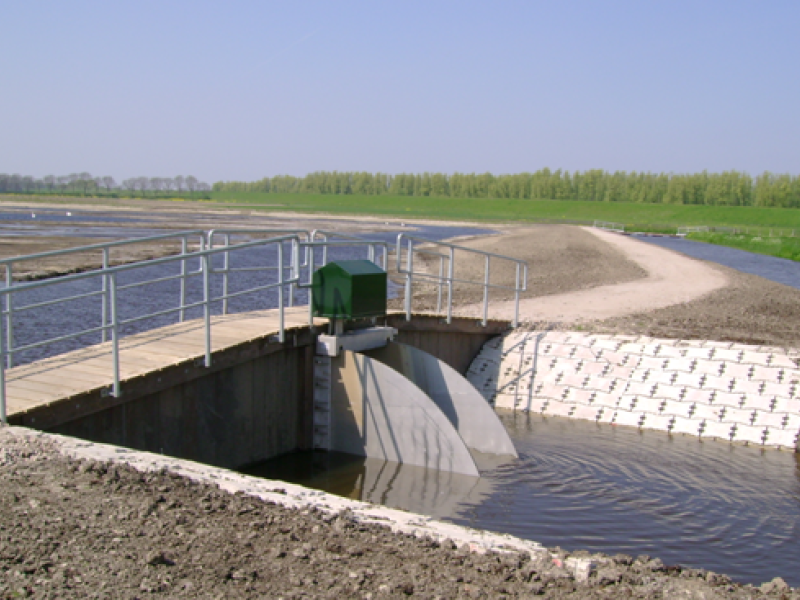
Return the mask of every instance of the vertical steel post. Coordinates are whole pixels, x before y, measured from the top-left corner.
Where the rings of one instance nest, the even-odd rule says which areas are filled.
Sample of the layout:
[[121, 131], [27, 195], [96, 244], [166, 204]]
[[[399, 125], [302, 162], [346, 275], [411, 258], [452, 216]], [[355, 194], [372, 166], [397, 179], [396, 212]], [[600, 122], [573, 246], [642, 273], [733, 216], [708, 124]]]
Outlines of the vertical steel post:
[[283, 242], [278, 240], [278, 262], [280, 267], [278, 271], [278, 296], [279, 318], [279, 340], [282, 344], [285, 340], [284, 323], [284, 283], [283, 260]]
[[413, 279], [412, 275], [413, 271], [413, 255], [412, 240], [408, 239], [407, 262], [406, 266], [407, 272], [405, 295], [404, 299], [406, 316], [406, 321], [411, 321], [411, 307], [413, 283]]
[[519, 315], [520, 285], [520, 276], [521, 266], [519, 262], [516, 263], [515, 282], [515, 306], [514, 317], [512, 325], [515, 329], [518, 325]]
[[211, 367], [211, 309], [210, 278], [210, 255], [206, 253], [202, 255], [203, 273], [203, 286], [204, 308], [204, 323], [205, 345], [205, 367]]
[[109, 287], [107, 270], [109, 266], [109, 248], [103, 248], [102, 257], [102, 267], [103, 273], [101, 277], [102, 292], [101, 297], [101, 324], [102, 328], [101, 333], [101, 342], [105, 342], [108, 340], [107, 327], [109, 320]]
[[5, 369], [6, 349], [3, 323], [4, 319], [0, 317], [0, 423], [7, 426], [6, 393]]
[[186, 294], [187, 263], [185, 257], [187, 253], [187, 237], [183, 235], [181, 242], [181, 254], [184, 258], [180, 262], [180, 303], [179, 322], [184, 322], [185, 318]]
[[290, 278], [294, 281], [290, 282], [288, 303], [290, 308], [294, 306], [294, 298], [296, 291], [296, 285], [294, 282], [299, 276], [299, 247], [297, 238], [292, 238], [291, 243], [290, 270]]
[[6, 287], [8, 291], [5, 296], [5, 317], [6, 321], [5, 342], [7, 353], [3, 359], [9, 369], [13, 366], [13, 303], [11, 289], [13, 286], [13, 262], [6, 263]]
[[116, 273], [110, 273], [110, 300], [112, 341], [112, 359], [113, 379], [112, 394], [115, 398], [120, 396], [119, 341], [119, 328], [118, 305], [117, 290]]
[[[228, 271], [230, 262], [229, 257], [229, 252], [227, 249], [230, 245], [230, 234], [224, 234], [224, 242], [226, 249], [223, 253], [223, 276], [222, 295], [223, 299], [222, 314], [228, 314]], [[207, 264], [210, 271], [211, 263], [210, 258]]]
[[448, 304], [447, 313], [447, 324], [451, 324], [452, 320], [453, 290], [454, 266], [454, 248], [450, 247], [449, 250], [449, 260], [448, 269], [447, 290]]
[[441, 315], [442, 290], [444, 275], [444, 257], [440, 255], [439, 260], [439, 270], [437, 286], [437, 302], [436, 313]]
[[484, 293], [483, 314], [483, 318], [482, 325], [486, 327], [488, 320], [488, 311], [489, 295], [490, 273], [490, 257], [486, 254], [485, 261], [485, 272]]
[[[315, 254], [314, 235], [309, 240], [310, 245], [306, 246], [309, 271], [309, 276], [307, 285], [308, 303], [308, 325], [313, 331], [313, 301], [312, 292], [313, 276], [315, 264]], [[307, 252], [310, 247], [310, 253]]]

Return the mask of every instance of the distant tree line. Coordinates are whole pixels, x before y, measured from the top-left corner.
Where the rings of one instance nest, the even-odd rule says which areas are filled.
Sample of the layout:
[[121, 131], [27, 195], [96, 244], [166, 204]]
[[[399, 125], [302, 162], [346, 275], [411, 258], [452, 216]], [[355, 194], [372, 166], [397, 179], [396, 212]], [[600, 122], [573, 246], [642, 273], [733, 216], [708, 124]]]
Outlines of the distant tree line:
[[211, 185], [199, 181], [195, 176], [157, 177], [137, 177], [124, 180], [119, 186], [112, 176], [94, 177], [89, 172], [83, 172], [62, 176], [49, 175], [39, 179], [18, 174], [11, 175], [0, 173], [0, 193], [45, 194], [87, 195], [146, 196], [162, 196], [204, 193], [211, 192]]
[[452, 173], [395, 174], [356, 172], [315, 172], [302, 177], [283, 175], [250, 182], [227, 181], [214, 183], [212, 190], [216, 192], [247, 192], [391, 195], [423, 197], [545, 199], [681, 204], [781, 207], [800, 207], [800, 176], [766, 172], [755, 177], [743, 172], [731, 171], [716, 173], [675, 174], [594, 170], [572, 172], [545, 168], [535, 172], [503, 175]]

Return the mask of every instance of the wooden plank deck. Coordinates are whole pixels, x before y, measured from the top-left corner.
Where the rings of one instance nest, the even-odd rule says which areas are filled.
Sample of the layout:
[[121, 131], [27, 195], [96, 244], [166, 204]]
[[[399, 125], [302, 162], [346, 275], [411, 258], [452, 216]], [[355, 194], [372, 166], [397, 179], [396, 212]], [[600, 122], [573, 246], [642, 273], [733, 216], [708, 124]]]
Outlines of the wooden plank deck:
[[[106, 342], [6, 370], [6, 408], [8, 417], [57, 402], [89, 391], [110, 387], [113, 383], [111, 342]], [[120, 382], [190, 360], [202, 360], [205, 355], [205, 334], [203, 319], [197, 319], [121, 338], [119, 343], [120, 359]], [[279, 311], [274, 309], [212, 317], [211, 336], [212, 353], [246, 342], [279, 334]], [[284, 325], [286, 329], [306, 326], [308, 322], [308, 306], [285, 308]], [[325, 319], [315, 321], [318, 326], [327, 323]]]

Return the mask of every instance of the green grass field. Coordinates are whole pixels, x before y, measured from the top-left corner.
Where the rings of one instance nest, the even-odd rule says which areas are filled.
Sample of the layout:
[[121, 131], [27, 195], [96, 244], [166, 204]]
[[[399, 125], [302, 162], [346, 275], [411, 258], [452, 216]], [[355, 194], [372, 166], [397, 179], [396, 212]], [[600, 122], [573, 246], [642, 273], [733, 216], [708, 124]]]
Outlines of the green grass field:
[[394, 196], [377, 196], [214, 192], [211, 202], [274, 211], [292, 211], [316, 213], [374, 215], [378, 216], [490, 222], [592, 222], [596, 220], [611, 221], [625, 224], [627, 229], [656, 230], [674, 230], [680, 226], [696, 226], [751, 227], [797, 229], [800, 235], [800, 209], [682, 205], [669, 205], [575, 201], [500, 199], [466, 199]]
[[[469, 221], [483, 223], [579, 223], [590, 224], [597, 220], [624, 224], [627, 231], [657, 231], [674, 234], [680, 226], [702, 226], [739, 229], [744, 235], [716, 233], [691, 235], [692, 239], [740, 248], [759, 253], [800, 260], [800, 209], [592, 202], [574, 201], [499, 199], [462, 199], [423, 197], [215, 192], [210, 199], [201, 201], [180, 199], [189, 211], [194, 206], [216, 205], [254, 210], [332, 214], [340, 216], [355, 215], [391, 218]], [[60, 199], [47, 196], [4, 196], [0, 199], [31, 202], [56, 202]], [[62, 198], [66, 202], [80, 202], [81, 198]], [[112, 206], [116, 199], [107, 199]]]
[[761, 235], [716, 233], [694, 233], [687, 236], [687, 238], [713, 244], [737, 248], [751, 252], [784, 258], [800, 262], [800, 238], [794, 237], [770, 237]]

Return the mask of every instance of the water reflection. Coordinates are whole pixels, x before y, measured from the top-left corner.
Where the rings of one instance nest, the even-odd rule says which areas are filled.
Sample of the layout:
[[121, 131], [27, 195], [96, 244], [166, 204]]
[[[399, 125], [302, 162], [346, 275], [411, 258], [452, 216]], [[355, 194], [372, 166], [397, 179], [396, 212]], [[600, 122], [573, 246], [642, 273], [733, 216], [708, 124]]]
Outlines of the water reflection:
[[[648, 554], [662, 558], [667, 564], [681, 564], [727, 573], [739, 581], [759, 584], [780, 575], [793, 586], [800, 586], [800, 466], [796, 453], [742, 446], [591, 422], [501, 411], [501, 415], [521, 458], [493, 464], [483, 457], [478, 461], [483, 476], [479, 480], [353, 457], [342, 463], [339, 457], [309, 454], [280, 457], [262, 470], [250, 471], [266, 477], [286, 480], [354, 498], [422, 513], [468, 526], [506, 533], [571, 550], [584, 549], [607, 553]], [[297, 460], [315, 465], [298, 478]]]
[[[338, 452], [321, 452], [309, 451], [295, 453], [276, 458], [244, 471], [255, 476], [292, 482], [352, 499], [406, 510], [439, 518], [445, 518], [455, 513], [462, 504], [470, 505], [481, 504], [490, 495], [493, 485], [490, 479], [434, 470]], [[475, 458], [491, 465], [490, 458], [479, 455]]]

